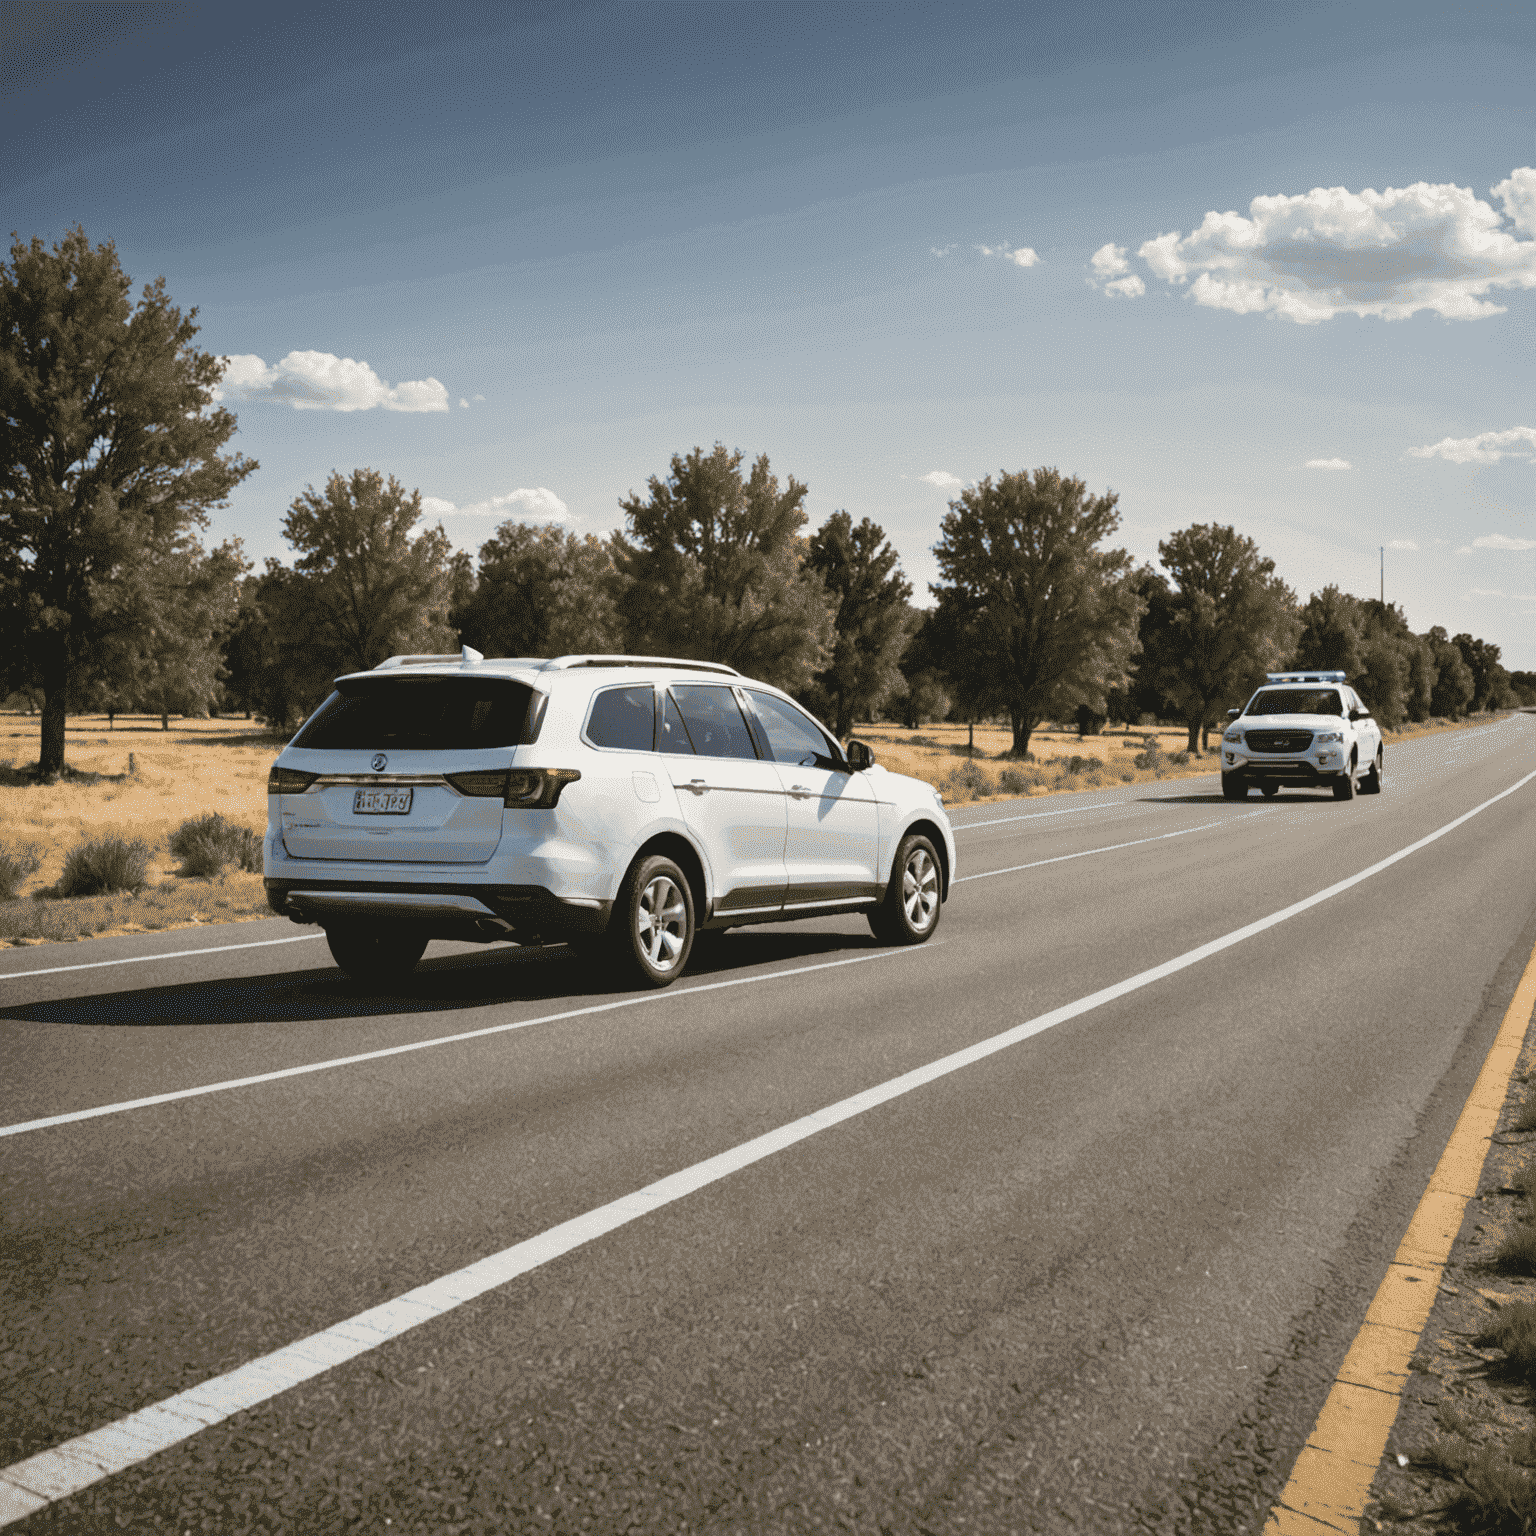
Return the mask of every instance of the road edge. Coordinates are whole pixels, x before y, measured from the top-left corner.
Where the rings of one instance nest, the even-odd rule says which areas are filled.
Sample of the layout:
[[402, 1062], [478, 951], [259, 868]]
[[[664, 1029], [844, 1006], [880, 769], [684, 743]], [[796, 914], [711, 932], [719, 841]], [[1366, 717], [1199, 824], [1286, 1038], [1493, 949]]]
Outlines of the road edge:
[[1470, 1200], [1477, 1195], [1482, 1171], [1536, 1008], [1536, 952], [1533, 948], [1470, 1094], [1385, 1275], [1374, 1296], [1286, 1484], [1263, 1526], [1263, 1536], [1311, 1536], [1330, 1530], [1357, 1536], [1376, 1473], [1399, 1409], [1410, 1366], [1439, 1291], [1441, 1277]]

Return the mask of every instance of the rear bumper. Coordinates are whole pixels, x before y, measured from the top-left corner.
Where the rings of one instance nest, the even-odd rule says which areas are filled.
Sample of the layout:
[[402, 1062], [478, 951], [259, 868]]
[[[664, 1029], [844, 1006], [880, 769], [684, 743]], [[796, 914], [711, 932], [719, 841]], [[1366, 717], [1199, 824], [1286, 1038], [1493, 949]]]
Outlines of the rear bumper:
[[612, 903], [586, 899], [562, 899], [539, 886], [266, 877], [265, 888], [270, 909], [297, 922], [336, 925], [367, 923], [375, 927], [395, 927], [419, 936], [489, 942], [511, 938], [526, 942], [573, 933], [596, 933], [606, 929]]

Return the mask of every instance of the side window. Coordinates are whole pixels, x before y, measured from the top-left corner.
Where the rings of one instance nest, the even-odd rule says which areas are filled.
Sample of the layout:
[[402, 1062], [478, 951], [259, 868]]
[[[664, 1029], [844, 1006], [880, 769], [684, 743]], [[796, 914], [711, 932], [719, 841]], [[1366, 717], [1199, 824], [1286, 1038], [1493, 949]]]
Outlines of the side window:
[[656, 750], [666, 753], [692, 754], [694, 750], [672, 694], [668, 692], [664, 697]]
[[790, 704], [771, 695], [754, 690], [746, 690], [769, 744], [772, 756], [778, 763], [835, 768], [838, 762], [825, 735], [807, 716]]
[[728, 686], [708, 685], [675, 685], [672, 692], [695, 752], [701, 756], [755, 759], [757, 755], [745, 722], [732, 690]]
[[654, 715], [654, 690], [650, 684], [608, 689], [599, 693], [593, 703], [586, 729], [587, 738], [594, 746], [623, 750], [648, 752], [653, 750]]

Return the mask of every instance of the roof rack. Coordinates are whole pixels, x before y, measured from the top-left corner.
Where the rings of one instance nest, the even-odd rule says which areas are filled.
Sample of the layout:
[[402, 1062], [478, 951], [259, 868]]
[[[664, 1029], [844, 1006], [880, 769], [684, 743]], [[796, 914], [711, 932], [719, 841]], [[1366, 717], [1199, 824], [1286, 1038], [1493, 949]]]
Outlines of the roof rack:
[[1346, 682], [1346, 673], [1340, 670], [1328, 670], [1326, 671], [1307, 671], [1276, 673], [1266, 673], [1267, 680], [1271, 683], [1327, 683], [1342, 684]]
[[393, 656], [380, 663], [374, 670], [379, 670], [405, 666], [458, 663], [465, 665], [484, 661], [483, 655], [465, 644], [460, 653], [438, 654], [404, 654]]
[[559, 657], [544, 663], [541, 670], [563, 670], [586, 667], [663, 667], [671, 669], [700, 671], [736, 677], [742, 676], [736, 669], [724, 664], [696, 660], [644, 655], [611, 654], [607, 655], [571, 655]]

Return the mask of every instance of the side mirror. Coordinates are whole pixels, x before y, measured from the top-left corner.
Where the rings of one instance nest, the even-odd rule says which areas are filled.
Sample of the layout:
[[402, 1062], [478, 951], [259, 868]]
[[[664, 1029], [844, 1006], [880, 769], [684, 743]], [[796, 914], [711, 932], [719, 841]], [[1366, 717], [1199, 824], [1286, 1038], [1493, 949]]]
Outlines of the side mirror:
[[1370, 718], [1369, 711], [1363, 710], [1351, 710], [1348, 717], [1351, 722], [1357, 722], [1360, 720]]
[[860, 772], [874, 766], [874, 754], [869, 745], [860, 740], [850, 739], [846, 749], [846, 755], [851, 771]]
[[1237, 708], [1231, 708], [1226, 711], [1227, 719], [1234, 720], [1240, 717], [1241, 711]]

